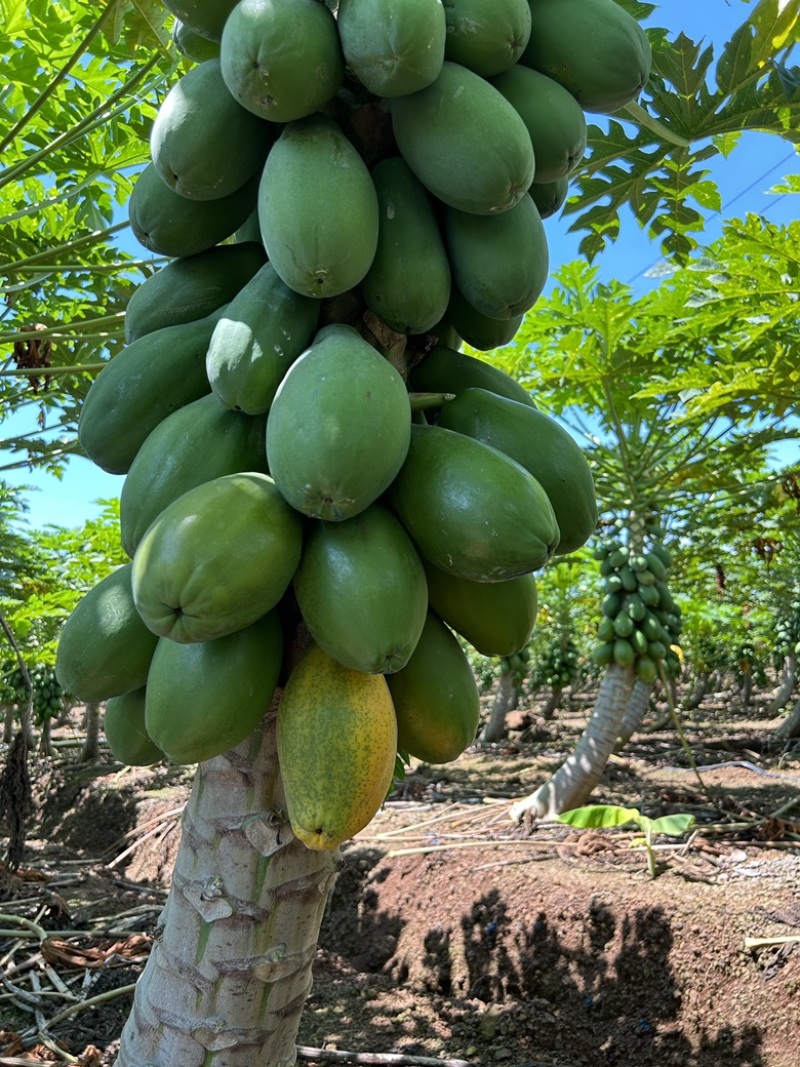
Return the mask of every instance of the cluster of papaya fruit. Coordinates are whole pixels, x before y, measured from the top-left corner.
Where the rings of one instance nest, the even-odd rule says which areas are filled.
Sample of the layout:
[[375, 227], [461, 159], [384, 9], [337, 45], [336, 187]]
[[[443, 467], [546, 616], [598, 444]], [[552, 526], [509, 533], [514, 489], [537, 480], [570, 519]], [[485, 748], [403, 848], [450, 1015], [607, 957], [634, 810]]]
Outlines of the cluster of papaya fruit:
[[[138, 179], [130, 203], [131, 226], [145, 247], [172, 259], [137, 288], [127, 307], [125, 348], [93, 382], [82, 409], [78, 434], [86, 452], [101, 468], [126, 475], [121, 498], [122, 541], [132, 560], [90, 591], [64, 626], [59, 652], [59, 677], [83, 700], [108, 700], [105, 733], [124, 762], [201, 761], [227, 750], [253, 732], [279, 686], [278, 753], [292, 828], [312, 848], [332, 848], [368, 822], [391, 786], [397, 750], [435, 763], [452, 759], [473, 741], [479, 714], [477, 686], [454, 630], [484, 654], [511, 656], [527, 645], [536, 615], [535, 569], [586, 542], [598, 519], [591, 473], [579, 447], [512, 378], [459, 350], [462, 339], [483, 350], [508, 342], [545, 284], [548, 256], [537, 202], [573, 171], [586, 147], [583, 111], [616, 109], [638, 94], [650, 68], [647, 37], [613, 0], [268, 0], [164, 0], [179, 21], [175, 40], [196, 63], [166, 95], [151, 131], [151, 162]], [[290, 650], [301, 621], [313, 644], [297, 663]]]
[[668, 674], [678, 673], [680, 661], [676, 648], [681, 631], [681, 610], [672, 597], [665, 580], [672, 565], [672, 555], [656, 535], [651, 539], [649, 550], [638, 550], [614, 537], [604, 539], [595, 550], [595, 556], [601, 563], [601, 573], [605, 578], [602, 608], [603, 617], [598, 630], [599, 643], [593, 653], [593, 660], [599, 667], [614, 662], [624, 667], [635, 667], [638, 678], [646, 684], [652, 684], [658, 675], [659, 664], [663, 662]]
[[534, 687], [549, 686], [555, 688], [562, 688], [568, 686], [578, 675], [580, 667], [580, 654], [577, 646], [571, 636], [567, 634], [553, 639], [543, 656], [538, 660], [531, 680]]
[[[33, 692], [32, 712], [34, 721], [40, 726], [47, 719], [58, 715], [62, 709], [65, 695], [56, 677], [53, 667], [45, 664], [36, 664], [30, 668], [28, 672]], [[0, 703], [24, 707], [28, 704], [29, 694], [28, 687], [22, 672], [18, 665], [12, 662], [5, 662], [0, 673]]]

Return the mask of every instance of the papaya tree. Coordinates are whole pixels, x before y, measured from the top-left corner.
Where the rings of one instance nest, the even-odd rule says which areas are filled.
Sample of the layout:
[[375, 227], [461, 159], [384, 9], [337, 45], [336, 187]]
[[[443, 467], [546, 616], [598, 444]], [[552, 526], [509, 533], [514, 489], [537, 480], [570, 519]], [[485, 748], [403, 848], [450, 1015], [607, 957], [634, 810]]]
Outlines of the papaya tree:
[[[234, 117], [230, 123], [224, 117], [216, 129], [216, 143], [202, 142], [201, 155], [205, 167], [215, 164], [225, 173], [219, 184], [212, 180], [215, 196], [204, 186], [198, 200], [215, 201], [225, 199], [222, 187], [234, 193], [246, 186], [252, 194], [255, 177], [264, 162], [263, 183], [258, 193], [262, 208], [257, 229], [269, 247], [268, 308], [276, 316], [288, 307], [294, 317], [298, 301], [286, 297], [273, 275], [299, 296], [324, 301], [310, 334], [316, 337], [326, 331], [319, 344], [339, 356], [346, 347], [365, 353], [365, 343], [371, 354], [362, 358], [374, 362], [374, 352], [390, 357], [381, 366], [384, 378], [393, 381], [391, 369], [403, 379], [411, 364], [428, 362], [427, 341], [417, 343], [412, 338], [424, 338], [432, 328], [451, 338], [438, 321], [450, 310], [446, 298], [444, 307], [436, 306], [442, 295], [449, 296], [443, 281], [446, 260], [438, 253], [436, 224], [419, 223], [432, 247], [420, 259], [420, 241], [409, 251], [411, 266], [403, 264], [401, 286], [394, 273], [393, 293], [412, 289], [420, 305], [433, 295], [436, 318], [425, 304], [425, 313], [411, 317], [407, 307], [401, 313], [380, 300], [381, 286], [372, 289], [366, 314], [361, 301], [367, 288], [353, 301], [346, 298], [364, 279], [377, 257], [380, 218], [377, 189], [372, 193], [363, 156], [366, 155], [375, 172], [385, 150], [386, 108], [375, 98], [390, 99], [397, 86], [386, 82], [395, 75], [403, 82], [399, 103], [390, 104], [392, 125], [397, 147], [418, 182], [428, 190], [416, 202], [425, 204], [428, 192], [447, 206], [440, 209], [450, 220], [449, 256], [459, 247], [461, 286], [466, 288], [471, 276], [470, 295], [477, 300], [480, 284], [474, 280], [487, 266], [476, 271], [469, 250], [476, 247], [478, 223], [474, 227], [452, 211], [483, 218], [497, 214], [505, 240], [513, 244], [521, 232], [533, 240], [523, 242], [528, 257], [532, 241], [537, 242], [539, 257], [522, 279], [525, 284], [521, 293], [515, 287], [521, 273], [517, 266], [505, 276], [509, 289], [500, 302], [505, 313], [513, 305], [515, 317], [534, 302], [547, 273], [538, 215], [525, 197], [533, 175], [530, 135], [512, 105], [498, 102], [506, 97], [489, 91], [483, 75], [491, 76], [483, 57], [473, 56], [462, 72], [453, 64], [444, 71], [444, 46], [448, 29], [439, 3], [428, 3], [436, 32], [437, 50], [430, 49], [431, 33], [417, 8], [424, 12], [425, 4], [414, 4], [415, 15], [405, 29], [416, 49], [409, 50], [426, 58], [435, 50], [441, 67], [430, 72], [430, 84], [416, 66], [395, 73], [395, 64], [386, 64], [375, 74], [359, 52], [358, 5], [342, 2], [323, 5], [314, 0], [295, 0], [279, 6], [286, 18], [305, 20], [304, 48], [292, 54], [279, 82], [266, 93], [247, 79], [258, 78], [264, 74], [246, 47], [234, 47], [243, 42], [252, 44], [247, 27], [252, 5], [180, 5], [179, 14], [187, 18], [189, 35], [185, 25], [175, 40], [200, 62], [189, 69], [174, 69], [176, 79], [164, 97], [165, 74], [174, 54], [166, 50], [162, 33], [164, 22], [150, 6], [135, 5], [139, 28], [156, 48], [150, 57], [125, 70], [125, 83], [109, 99], [98, 101], [96, 112], [82, 116], [62, 142], [50, 132], [58, 124], [46, 107], [65, 95], [68, 75], [108, 68], [101, 59], [93, 67], [85, 40], [101, 41], [101, 32], [76, 20], [83, 30], [81, 41], [62, 63], [55, 49], [43, 58], [39, 46], [35, 48], [37, 71], [55, 64], [57, 73], [48, 86], [34, 87], [31, 100], [23, 92], [16, 97], [11, 139], [20, 159], [0, 174], [0, 188], [21, 182], [44, 160], [50, 165], [61, 147], [86, 146], [80, 138], [101, 127], [113, 138], [116, 129], [111, 120], [125, 114], [134, 128], [134, 136], [120, 138], [100, 157], [103, 168], [146, 163], [148, 155], [135, 127], [153, 116], [153, 98], [140, 101], [135, 94], [148, 91], [161, 103], [151, 133], [152, 159], [166, 189], [179, 178], [181, 189], [170, 191], [191, 202], [199, 187], [190, 187], [183, 160], [171, 154], [177, 139], [182, 148], [187, 142], [200, 143], [209, 125], [210, 110]], [[259, 663], [268, 657], [274, 669], [259, 676], [257, 719], [253, 721], [253, 705], [231, 696], [234, 686], [254, 665], [245, 655], [246, 667], [221, 671], [211, 661], [195, 676], [219, 686], [196, 685], [190, 694], [191, 711], [182, 710], [188, 722], [198, 709], [218, 724], [221, 701], [240, 734], [235, 742], [225, 733], [226, 751], [194, 753], [200, 761], [184, 824], [184, 842], [153, 954], [137, 990], [134, 1008], [122, 1040], [119, 1067], [134, 1063], [183, 1063], [187, 1067], [211, 1062], [269, 1064], [271, 1067], [292, 1063], [295, 1057], [294, 1037], [310, 983], [315, 940], [328, 888], [335, 870], [335, 852], [330, 846], [356, 830], [365, 813], [363, 803], [354, 824], [349, 818], [333, 832], [323, 814], [347, 801], [347, 791], [330, 787], [331, 764], [315, 767], [310, 758], [320, 745], [298, 743], [291, 730], [280, 760], [281, 728], [274, 728], [286, 708], [309, 703], [309, 691], [316, 697], [316, 706], [328, 697], [327, 713], [337, 704], [332, 694], [340, 693], [342, 674], [316, 653], [311, 658], [297, 659], [304, 641], [296, 626], [299, 604], [290, 595], [284, 600], [276, 578], [268, 595], [264, 591], [269, 577], [260, 571], [252, 587], [235, 589], [251, 611], [257, 592], [265, 597], [258, 602], [260, 610], [268, 615], [280, 602], [280, 616], [257, 633]], [[452, 566], [454, 552], [436, 545], [437, 538], [425, 536], [433, 510], [419, 504], [414, 488], [424, 484], [441, 505], [449, 487], [442, 479], [420, 480], [421, 469], [435, 471], [444, 467], [429, 450], [458, 448], [460, 456], [489, 456], [486, 478], [469, 502], [470, 522], [475, 523], [475, 508], [488, 529], [502, 514], [520, 535], [503, 539], [509, 555], [503, 561], [496, 551], [476, 564], [462, 544], [457, 552], [464, 574], [458, 577], [498, 580], [536, 570], [556, 545], [560, 534], [551, 512], [534, 483], [516, 465], [499, 461], [491, 450], [481, 450], [479, 443], [448, 436], [444, 428], [427, 426], [418, 411], [435, 400], [416, 398], [413, 428], [408, 408], [410, 464], [400, 448], [387, 459], [396, 442], [382, 443], [378, 431], [369, 440], [369, 453], [340, 450], [340, 442], [324, 438], [326, 418], [313, 425], [316, 447], [332, 464], [341, 454], [347, 460], [345, 474], [359, 474], [366, 479], [386, 460], [377, 495], [391, 486], [393, 512], [403, 523], [385, 523], [384, 527], [410, 531], [415, 544], [433, 566]], [[100, 238], [93, 243], [93, 232], [64, 233], [61, 225], [57, 237], [45, 230], [46, 249], [31, 248], [37, 235], [31, 231], [22, 257], [16, 249], [4, 271], [19, 292], [4, 343], [19, 341], [21, 366], [12, 369], [13, 375], [38, 379], [94, 372], [87, 360], [118, 351], [120, 322], [118, 311], [129, 291], [126, 273], [132, 268], [149, 274], [151, 263], [122, 265], [108, 243], [110, 223], [105, 215]], [[252, 290], [236, 305], [235, 318], [220, 316], [219, 322], [206, 322], [196, 338], [193, 311], [207, 321], [219, 311], [219, 305], [240, 299], [250, 281], [264, 269], [263, 254], [247, 240], [226, 243], [234, 228], [221, 236], [218, 232], [207, 249], [172, 251], [173, 245], [162, 245], [158, 255], [177, 257], [155, 274], [150, 275], [125, 305], [125, 347], [100, 371], [95, 383], [124, 373], [111, 369], [130, 366], [133, 346], [162, 330], [170, 331], [167, 349], [172, 354], [179, 346], [198, 351], [214, 348], [212, 334], [231, 340], [238, 334], [238, 344], [247, 356], [260, 349], [260, 336], [250, 345], [263, 324], [253, 318]], [[170, 557], [163, 532], [171, 521], [175, 529], [185, 529], [204, 508], [189, 516], [170, 509], [187, 507], [185, 496], [202, 491], [204, 501], [208, 491], [202, 485], [186, 490], [161, 513], [137, 546], [131, 571], [114, 581], [113, 596], [97, 594], [81, 614], [97, 609], [90, 640], [71, 642], [92, 652], [108, 638], [109, 659], [115, 661], [119, 647], [102, 605], [127, 599], [126, 621], [131, 623], [122, 645], [129, 651], [135, 645], [142, 647], [142, 628], [157, 635], [161, 652], [153, 652], [162, 693], [176, 693], [168, 687], [182, 678], [186, 691], [189, 674], [183, 652], [177, 650], [225, 640], [260, 624], [238, 614], [233, 632], [202, 635], [198, 641], [172, 641], [163, 631], [174, 626], [185, 636], [198, 604], [182, 601], [160, 612], [153, 575], [156, 569], [171, 574], [177, 556]], [[622, 18], [626, 7], [638, 14], [649, 13], [650, 7], [628, 1], [618, 6], [613, 0], [582, 0], [570, 22], [570, 35], [582, 23], [586, 44], [583, 55], [597, 57], [595, 30], [599, 17], [604, 30], [603, 45], [611, 45], [607, 61], [600, 64], [606, 76], [610, 72], [610, 84], [604, 79], [597, 93], [597, 84], [587, 86], [591, 91], [583, 106], [602, 111], [625, 106], [637, 96], [647, 77], [651, 45], [635, 21]], [[66, 306], [81, 291], [80, 271], [66, 270], [72, 261], [66, 258], [80, 252], [92, 265], [89, 275], [110, 276], [120, 283], [116, 292], [111, 282], [109, 296], [93, 305], [112, 311], [98, 317], [80, 306], [69, 330], [55, 330], [53, 320], [44, 314], [60, 294]], [[293, 451], [280, 440], [288, 440], [291, 406], [302, 410], [302, 376], [288, 370], [295, 356], [301, 364], [300, 353], [286, 356], [287, 363], [270, 364], [266, 384], [267, 401], [261, 392], [258, 406], [271, 404], [270, 419], [279, 406], [284, 411], [282, 428], [273, 437], [276, 455]], [[285, 517], [285, 510], [260, 472], [234, 473], [225, 485], [227, 503], [246, 499], [255, 513], [255, 497], [259, 506]], [[563, 21], [558, 10], [566, 0], [541, 0], [529, 8], [526, 2], [504, 5], [524, 25], [515, 27], [510, 39], [515, 43], [509, 62], [507, 41], [503, 45], [505, 61], [511, 67], [524, 47], [527, 19], [543, 19], [553, 25]], [[760, 3], [754, 12], [757, 18], [752, 27], [759, 42], [770, 40], [770, 49], [781, 46], [796, 22], [791, 13], [794, 5]], [[418, 677], [429, 680], [431, 694], [435, 692], [436, 671], [447, 663], [461, 663], [444, 625], [422, 620], [431, 635]], [[314, 509], [319, 504], [340, 509], [334, 514], [299, 509], [307, 518], [338, 521], [328, 528], [346, 527], [359, 517], [345, 510], [354, 499], [350, 486], [316, 485]], [[252, 527], [236, 527], [241, 536], [212, 563], [207, 558], [204, 573], [216, 580], [205, 583], [222, 595], [221, 574], [230, 575], [231, 562], [237, 552], [251, 549]], [[458, 121], [441, 121], [429, 126], [439, 107], [427, 108], [425, 101], [476, 96], [472, 124], [459, 127]], [[439, 756], [454, 751], [474, 733], [472, 699], [458, 706], [468, 708], [467, 719], [459, 719], [456, 729], [445, 729], [432, 741]], [[408, 689], [398, 680], [389, 685], [378, 672], [368, 684], [364, 704], [385, 706], [385, 686], [390, 688], [395, 709], [407, 702]], [[291, 791], [298, 781], [323, 796], [322, 814], [318, 810], [308, 821], [297, 814], [306, 807], [302, 803], [293, 816]], [[649, 220], [672, 211], [671, 191], [682, 183], [686, 174], [678, 167], [664, 193], [642, 206], [642, 212]], [[290, 464], [278, 475], [281, 466], [270, 459], [269, 467], [280, 479], [280, 496], [299, 503], [295, 494], [308, 484]], [[355, 752], [336, 750], [339, 761], [332, 767], [338, 779], [361, 780], [351, 773], [354, 756], [359, 761], [375, 748], [378, 736], [366, 731], [375, 746], [367, 745]], [[170, 725], [162, 701], [149, 717], [155, 741], [162, 740], [171, 747]], [[186, 299], [197, 272], [205, 275], [206, 258], [198, 268], [198, 259], [210, 252], [215, 266], [201, 298]], [[303, 232], [308, 242], [302, 242], [304, 254], [312, 244], [313, 251], [344, 258], [321, 267], [318, 261], [310, 271], [294, 240]], [[348, 395], [345, 414], [340, 411], [337, 425], [364, 429], [367, 416]], [[77, 409], [69, 405], [81, 395], [79, 386], [66, 391], [59, 410], [65, 411], [64, 428], [75, 426]], [[318, 79], [308, 75], [308, 59], [316, 63], [319, 48], [327, 74], [322, 99], [315, 96]], [[378, 759], [380, 791], [372, 780], [366, 808], [372, 808], [378, 794], [388, 788], [387, 759]], [[273, 123], [281, 132], [266, 125], [257, 126], [230, 106], [227, 95], [246, 101], [263, 124]], [[312, 602], [300, 606], [307, 627], [319, 645], [324, 626], [314, 614]], [[793, 106], [787, 102], [780, 120], [770, 119], [771, 129], [791, 132], [797, 124]], [[342, 167], [322, 167], [324, 155], [346, 161], [356, 185], [343, 185]], [[344, 67], [341, 50], [359, 83], [337, 95]], [[332, 548], [321, 533], [314, 537], [316, 559], [342, 549], [341, 541]], [[234, 128], [259, 131], [247, 145], [237, 144], [234, 151], [228, 138], [234, 136]], [[482, 136], [500, 135], [490, 151], [476, 150], [474, 128], [481, 128]], [[206, 526], [200, 541], [217, 549], [224, 531]], [[291, 635], [285, 658], [273, 640], [277, 624]], [[491, 5], [484, 38], [492, 40], [498, 24], [495, 2]], [[65, 446], [21, 444], [27, 450], [38, 447], [42, 458], [59, 454]], [[66, 174], [87, 176], [84, 160], [66, 160]], [[381, 626], [361, 625], [358, 635], [365, 638], [386, 637]], [[655, 143], [661, 145], [665, 125], [655, 116], [640, 121], [658, 129]], [[124, 3], [108, 5], [111, 13], [124, 20], [131, 12]], [[263, 351], [285, 356], [273, 335], [265, 332], [271, 343], [263, 345]], [[215, 383], [223, 389], [225, 362], [213, 363]], [[655, 46], [668, 52], [672, 47], [665, 34], [652, 33]], [[243, 511], [231, 506], [222, 506], [225, 520], [242, 519]], [[414, 626], [420, 626], [417, 600], [412, 596], [407, 599]], [[6, 23], [6, 33], [29, 12], [22, 5], [13, 8], [18, 18]], [[282, 387], [276, 395], [278, 380], [291, 380], [300, 384], [292, 402], [292, 389]], [[185, 101], [201, 98], [203, 123]], [[31, 134], [34, 129], [45, 130], [44, 152]], [[219, 62], [208, 56], [214, 52], [213, 42], [222, 36]], [[469, 687], [461, 666], [453, 666], [465, 690]], [[176, 116], [183, 116], [183, 135], [174, 134]], [[384, 190], [398, 177], [382, 172]], [[523, 205], [510, 225], [503, 215]], [[214, 731], [196, 727], [205, 744]], [[419, 733], [409, 725], [404, 735], [413, 742]], [[737, 112], [740, 128], [750, 122], [741, 110]], [[27, 192], [37, 203], [43, 202], [37, 188]], [[336, 25], [325, 13], [338, 6]], [[749, 58], [756, 65], [761, 62], [760, 53], [750, 51]], [[151, 185], [169, 203], [171, 197], [157, 185]], [[410, 566], [418, 590], [420, 569]], [[252, 641], [235, 639], [231, 645], [245, 644], [252, 651]], [[389, 646], [392, 656], [403, 643], [396, 640]], [[192, 754], [191, 744], [180, 749], [180, 757]], [[295, 530], [283, 539], [299, 544]], [[165, 393], [161, 385], [152, 392], [157, 400]], [[131, 667], [130, 658], [119, 657], [120, 666]], [[48, 340], [59, 343], [59, 351], [48, 349]], [[180, 400], [181, 407], [204, 397]], [[110, 700], [127, 694], [106, 692]], [[193, 237], [197, 226], [183, 227]], [[752, 86], [760, 80], [749, 77], [746, 85]], [[358, 693], [363, 694], [363, 678], [359, 678]], [[506, 170], [498, 180], [497, 164]], [[314, 175], [313, 189], [308, 188], [309, 175]], [[463, 459], [464, 468], [474, 465], [470, 459]], [[356, 793], [356, 808], [365, 798]], [[395, 532], [385, 537], [403, 541]], [[31, 205], [29, 217], [36, 217], [36, 208]], [[130, 39], [136, 46], [139, 40], [135, 32]], [[386, 399], [386, 409], [392, 409], [393, 400]], [[284, 781], [281, 781], [279, 763], [284, 767]], [[458, 446], [438, 443], [459, 440]], [[738, 85], [736, 78], [729, 78], [729, 86]], [[287, 770], [301, 771], [293, 779]], [[237, 167], [253, 168], [247, 175]], [[298, 342], [303, 349], [311, 337]], [[451, 390], [439, 394], [441, 403]], [[443, 151], [444, 144], [459, 151]], [[296, 341], [295, 321], [290, 332]], [[371, 35], [380, 36], [373, 23]], [[419, 680], [409, 688], [419, 691]], [[256, 418], [266, 410], [250, 412]], [[69, 650], [68, 638], [60, 647]], [[748, 29], [741, 40], [753, 36]], [[282, 39], [283, 33], [273, 34], [273, 39]], [[333, 568], [321, 569], [329, 577]], [[19, 270], [15, 261], [26, 260]], [[569, 165], [579, 162], [569, 155]], [[177, 375], [182, 384], [188, 375]], [[346, 583], [346, 574], [335, 576]], [[230, 683], [227, 695], [219, 694]], [[139, 688], [147, 686], [140, 676]], [[389, 750], [382, 742], [381, 754]]]

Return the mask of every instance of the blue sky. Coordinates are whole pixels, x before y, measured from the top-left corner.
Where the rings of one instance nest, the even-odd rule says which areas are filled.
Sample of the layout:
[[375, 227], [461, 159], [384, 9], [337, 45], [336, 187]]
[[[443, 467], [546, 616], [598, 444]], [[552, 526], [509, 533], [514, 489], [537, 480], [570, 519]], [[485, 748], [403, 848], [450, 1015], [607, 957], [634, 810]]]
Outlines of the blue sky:
[[[798, 172], [797, 156], [789, 143], [764, 135], [748, 135], [729, 158], [712, 160], [710, 166], [723, 198], [722, 215], [708, 220], [707, 235], [709, 242], [720, 234], [722, 217], [737, 217], [749, 212], [761, 213], [774, 222], [787, 222], [797, 217], [798, 196], [771, 196], [768, 190], [787, 174]], [[62, 480], [41, 472], [13, 471], [0, 475], [11, 484], [30, 486], [28, 522], [36, 528], [52, 522], [61, 526], [76, 526], [100, 511], [97, 501], [118, 496], [124, 478], [105, 474], [84, 458], [76, 457], [70, 463]], [[753, 5], [744, 0], [666, 0], [652, 18], [653, 24], [665, 26], [674, 33], [681, 31], [696, 40], [702, 38], [715, 45], [716, 54]], [[660, 260], [658, 249], [631, 218], [624, 219], [620, 240], [597, 260], [604, 278], [616, 278], [643, 290], [649, 283], [645, 275]], [[568, 221], [556, 218], [547, 221], [552, 268], [577, 257], [580, 235], [567, 234]], [[32, 406], [6, 425], [6, 433], [21, 433], [35, 428], [36, 409]], [[141, 250], [131, 241], [130, 249], [139, 254]]]

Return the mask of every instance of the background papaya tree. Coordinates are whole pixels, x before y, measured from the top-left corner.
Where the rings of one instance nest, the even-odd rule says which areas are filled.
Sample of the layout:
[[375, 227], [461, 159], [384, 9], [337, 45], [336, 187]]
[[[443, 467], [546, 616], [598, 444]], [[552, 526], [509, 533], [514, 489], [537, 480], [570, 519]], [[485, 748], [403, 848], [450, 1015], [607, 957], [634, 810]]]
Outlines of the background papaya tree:
[[[675, 319], [686, 313], [684, 292], [671, 280], [637, 300], [624, 284], [599, 284], [596, 270], [578, 261], [559, 271], [555, 291], [528, 315], [514, 342], [495, 355], [498, 363], [524, 381], [538, 401], [563, 418], [586, 442], [603, 511], [619, 525], [622, 547], [638, 554], [653, 546], [648, 525], [666, 529], [670, 548], [677, 549], [670, 531], [680, 532], [685, 541], [680, 552], [691, 552], [691, 526], [701, 525], [704, 503], [713, 497], [736, 501], [744, 489], [750, 492], [750, 471], [761, 468], [765, 447], [787, 434], [782, 414], [762, 408], [757, 419], [735, 423], [714, 413], [690, 413], [672, 392], [660, 397], [651, 383], [707, 354], [696, 350], [697, 336], [703, 336], [702, 308], [693, 309], [693, 330], [688, 336], [676, 332]], [[514, 816], [552, 814], [583, 803], [598, 781], [619, 734], [636, 677], [632, 663], [611, 661], [605, 672], [593, 715], [576, 749], [553, 779], [513, 809]], [[653, 678], [643, 677], [643, 683], [652, 685]], [[725, 257], [721, 244], [716, 255]]]

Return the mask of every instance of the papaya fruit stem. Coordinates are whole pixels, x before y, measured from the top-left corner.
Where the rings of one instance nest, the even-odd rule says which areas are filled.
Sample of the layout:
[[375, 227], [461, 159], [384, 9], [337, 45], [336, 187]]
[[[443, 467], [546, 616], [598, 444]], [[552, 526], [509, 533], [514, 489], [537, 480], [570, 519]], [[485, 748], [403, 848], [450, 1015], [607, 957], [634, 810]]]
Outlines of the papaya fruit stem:
[[409, 396], [412, 412], [429, 410], [441, 408], [446, 402], [455, 398], [455, 394], [447, 393], [411, 392]]
[[677, 147], [687, 149], [691, 147], [691, 140], [684, 137], [671, 129], [652, 116], [642, 107], [633, 100], [622, 109], [623, 114], [633, 122], [655, 134], [661, 139]]

